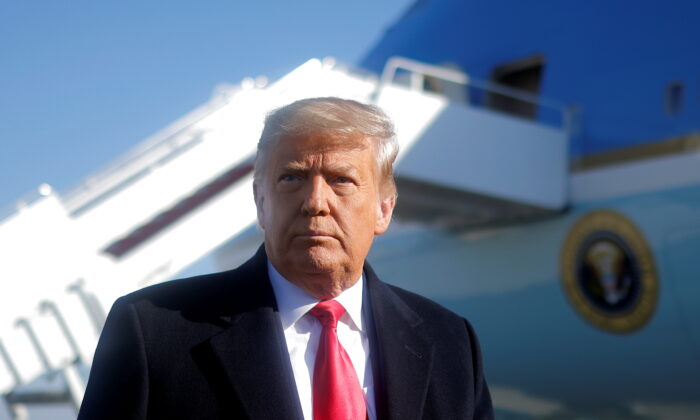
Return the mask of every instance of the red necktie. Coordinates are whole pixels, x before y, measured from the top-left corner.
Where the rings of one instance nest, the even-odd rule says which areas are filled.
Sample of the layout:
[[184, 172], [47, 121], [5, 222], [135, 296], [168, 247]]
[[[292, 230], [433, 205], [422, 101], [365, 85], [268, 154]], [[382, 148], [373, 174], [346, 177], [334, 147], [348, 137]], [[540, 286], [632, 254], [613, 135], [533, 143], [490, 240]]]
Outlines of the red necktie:
[[323, 327], [316, 356], [313, 377], [313, 420], [363, 420], [367, 417], [364, 396], [356, 372], [347, 353], [338, 340], [337, 333], [337, 323], [339, 319], [345, 312], [345, 308], [335, 300], [320, 301], [310, 312], [319, 319]]

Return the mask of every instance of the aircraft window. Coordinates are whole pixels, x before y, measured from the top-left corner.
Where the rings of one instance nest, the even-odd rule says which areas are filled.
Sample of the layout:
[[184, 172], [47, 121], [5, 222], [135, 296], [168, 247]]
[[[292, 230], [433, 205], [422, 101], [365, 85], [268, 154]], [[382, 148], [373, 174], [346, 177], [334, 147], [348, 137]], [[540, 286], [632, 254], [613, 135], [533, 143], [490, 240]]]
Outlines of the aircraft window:
[[[535, 95], [539, 93], [544, 65], [544, 56], [539, 55], [505, 64], [494, 69], [490, 79], [497, 84], [516, 89]], [[538, 108], [537, 104], [492, 91], [488, 96], [487, 103], [490, 108], [527, 118], [534, 119], [537, 115]]]
[[666, 90], [666, 111], [668, 115], [676, 115], [680, 112], [683, 105], [683, 94], [684, 88], [681, 82], [676, 81], [668, 84]]
[[428, 75], [425, 75], [423, 81], [423, 90], [429, 92], [437, 93], [447, 97], [453, 101], [465, 103], [467, 102], [467, 87], [463, 84], [458, 83]]
[[411, 73], [409, 70], [401, 68], [397, 68], [392, 81], [395, 84], [406, 87], [410, 87], [411, 81]]

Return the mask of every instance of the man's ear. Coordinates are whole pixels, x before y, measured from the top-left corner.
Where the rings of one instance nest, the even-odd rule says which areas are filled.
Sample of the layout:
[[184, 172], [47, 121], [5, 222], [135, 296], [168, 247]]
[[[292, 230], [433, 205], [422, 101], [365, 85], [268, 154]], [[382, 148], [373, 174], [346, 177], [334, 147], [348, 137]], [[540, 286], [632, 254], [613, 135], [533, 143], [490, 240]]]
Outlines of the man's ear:
[[380, 235], [384, 233], [388, 228], [391, 221], [392, 216], [396, 201], [396, 195], [391, 194], [386, 197], [382, 199], [378, 205], [378, 216], [375, 223], [375, 235]]
[[264, 200], [264, 195], [260, 192], [260, 187], [256, 179], [253, 183], [253, 191], [256, 208], [258, 223], [263, 230], [265, 229], [264, 222], [264, 210], [263, 206]]

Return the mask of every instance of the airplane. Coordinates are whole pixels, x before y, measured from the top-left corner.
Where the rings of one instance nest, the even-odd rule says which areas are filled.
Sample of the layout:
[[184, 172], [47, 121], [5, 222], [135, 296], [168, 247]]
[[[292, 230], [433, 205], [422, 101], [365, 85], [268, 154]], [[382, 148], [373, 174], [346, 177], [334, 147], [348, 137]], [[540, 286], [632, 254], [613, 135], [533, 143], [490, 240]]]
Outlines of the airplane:
[[[0, 352], [5, 368], [0, 376], [6, 418], [17, 418], [40, 403], [79, 406], [92, 352], [107, 310], [115, 298], [139, 287], [170, 280], [201, 258], [211, 255], [221, 270], [234, 267], [251, 255], [261, 241], [252, 198], [252, 159], [264, 112], [299, 98], [332, 95], [376, 103], [396, 121], [401, 149], [395, 172], [400, 195], [392, 228], [377, 239], [368, 259], [386, 281], [430, 297], [469, 319], [477, 330], [497, 418], [697, 418], [700, 414], [700, 269], [694, 262], [700, 254], [700, 114], [697, 37], [689, 20], [700, 8], [696, 3], [552, 2], [417, 0], [354, 68], [329, 59], [311, 59], [272, 84], [256, 78], [217, 88], [211, 100], [148, 139], [73, 190], [58, 192], [45, 184], [0, 220], [0, 252], [13, 256], [0, 267], [1, 277], [17, 279], [17, 291], [0, 299]], [[39, 280], [49, 277], [56, 280], [48, 286]]]
[[[569, 142], [565, 160], [555, 162], [566, 166], [563, 188], [543, 172], [554, 160], [539, 134], [488, 126], [485, 119], [470, 121], [468, 116], [438, 119], [426, 132], [414, 159], [422, 159], [421, 172], [398, 171], [399, 192], [414, 200], [412, 185], [428, 202], [418, 209], [404, 208], [424, 225], [380, 240], [373, 260], [379, 271], [395, 274], [397, 283], [427, 295], [466, 316], [477, 326], [495, 404], [507, 412], [546, 418], [696, 418], [700, 413], [700, 272], [700, 115], [698, 36], [688, 21], [700, 11], [696, 2], [682, 1], [662, 5], [658, 2], [484, 2], [480, 1], [417, 1], [362, 60], [361, 66], [378, 72], [394, 55], [455, 70], [499, 88], [518, 89], [522, 96], [503, 97], [499, 89], [485, 93], [470, 82], [464, 90], [434, 78], [422, 80], [424, 90], [442, 93], [456, 102], [547, 126], [556, 120], [542, 97], [566, 105], [564, 125]], [[561, 194], [553, 204], [519, 198], [544, 186]], [[427, 227], [444, 217], [446, 230]], [[489, 200], [505, 200], [490, 207]], [[447, 185], [451, 201], [444, 200]], [[432, 186], [437, 197], [428, 195]]]

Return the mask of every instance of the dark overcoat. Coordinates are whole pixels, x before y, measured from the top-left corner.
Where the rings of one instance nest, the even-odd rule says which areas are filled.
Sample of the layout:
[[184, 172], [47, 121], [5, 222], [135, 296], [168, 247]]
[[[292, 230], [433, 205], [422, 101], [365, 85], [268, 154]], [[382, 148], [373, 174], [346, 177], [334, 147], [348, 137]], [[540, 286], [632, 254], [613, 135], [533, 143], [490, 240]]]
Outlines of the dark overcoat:
[[[146, 288], [118, 299], [111, 310], [96, 351], [88, 385], [78, 420], [139, 419], [303, 419], [273, 291], [267, 274], [266, 255], [262, 246], [254, 257], [238, 268], [230, 271], [168, 282]], [[415, 419], [493, 419], [490, 396], [483, 376], [481, 355], [475, 334], [466, 320], [430, 300], [380, 281], [367, 263], [364, 269], [366, 280], [365, 305], [369, 304], [372, 322], [369, 333], [378, 419], [410, 420]]]

